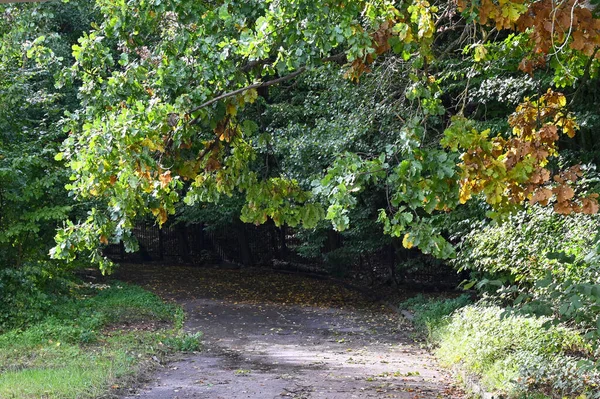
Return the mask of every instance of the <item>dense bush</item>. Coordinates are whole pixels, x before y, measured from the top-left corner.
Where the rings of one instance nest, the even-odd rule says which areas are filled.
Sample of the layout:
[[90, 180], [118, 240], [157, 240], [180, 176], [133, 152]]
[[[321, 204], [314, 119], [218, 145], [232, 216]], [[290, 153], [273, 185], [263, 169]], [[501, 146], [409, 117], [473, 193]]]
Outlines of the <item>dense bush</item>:
[[[491, 222], [487, 220], [475, 223], [468, 234], [462, 238], [454, 265], [461, 269], [469, 270], [493, 276], [504, 284], [517, 283], [523, 285], [531, 285], [539, 279], [544, 278], [550, 269], [555, 277], [562, 280], [571, 279], [578, 281], [586, 281], [588, 276], [581, 274], [581, 265], [590, 248], [597, 232], [599, 217], [580, 214], [567, 216], [556, 214], [552, 208], [533, 206], [512, 215], [504, 222]], [[567, 264], [560, 262], [559, 254], [571, 261]]]
[[566, 327], [558, 326], [547, 327], [548, 318], [517, 315], [495, 306], [485, 306], [480, 304], [466, 307], [454, 313], [450, 322], [438, 329], [435, 336], [439, 347], [436, 352], [443, 363], [448, 366], [459, 366], [468, 372], [481, 378], [481, 382], [485, 388], [506, 393], [510, 398], [557, 398], [572, 397], [585, 394], [587, 398], [600, 398], [600, 371], [594, 367], [591, 359], [595, 358], [592, 347], [577, 331]]
[[400, 309], [406, 309], [414, 313], [413, 325], [419, 333], [425, 334], [428, 343], [433, 344], [437, 343], [437, 335], [442, 327], [450, 323], [452, 314], [457, 310], [471, 303], [471, 298], [467, 295], [462, 295], [453, 299], [442, 300], [435, 298], [427, 298], [422, 295], [418, 295], [407, 300], [400, 304]]
[[49, 2], [42, 4], [0, 4], [0, 101], [3, 105], [0, 110], [0, 330], [19, 327], [41, 320], [49, 310], [68, 291], [70, 283], [64, 278], [73, 265], [49, 260], [48, 252], [53, 247], [56, 230], [64, 220], [81, 212], [76, 210], [64, 187], [69, 180], [69, 174], [63, 163], [55, 158], [60, 143], [67, 135], [59, 124], [64, 112], [77, 106], [77, 85], [57, 87], [55, 77], [61, 69], [70, 64], [72, 47], [83, 32], [89, 30], [90, 22], [97, 16], [90, 2], [73, 1], [69, 2]]
[[400, 304], [401, 308], [414, 312], [413, 323], [417, 331], [427, 339], [428, 344], [436, 347], [436, 354], [444, 366], [453, 367], [479, 379], [484, 389], [501, 393], [511, 398], [527, 399], [558, 398], [600, 398], [600, 371], [596, 363], [599, 352], [584, 336], [574, 329], [563, 326], [552, 326], [550, 318], [522, 315], [500, 307], [487, 304], [483, 301], [471, 305], [471, 298], [466, 295], [449, 299], [429, 298], [419, 295]]
[[20, 327], [39, 321], [45, 317], [55, 303], [69, 293], [72, 282], [57, 270], [56, 266], [42, 262], [27, 264], [18, 269], [8, 268], [0, 268], [0, 304], [0, 332], [11, 328]]
[[473, 280], [464, 286], [468, 288], [475, 287], [501, 300], [503, 304], [530, 314], [552, 316], [557, 320], [584, 330], [589, 338], [598, 336], [598, 317], [600, 310], [600, 264], [588, 257], [594, 245], [600, 219], [596, 216], [584, 215], [559, 215], [551, 209], [534, 206], [518, 212], [501, 223], [479, 222], [462, 239], [454, 265], [463, 270], [471, 271]]

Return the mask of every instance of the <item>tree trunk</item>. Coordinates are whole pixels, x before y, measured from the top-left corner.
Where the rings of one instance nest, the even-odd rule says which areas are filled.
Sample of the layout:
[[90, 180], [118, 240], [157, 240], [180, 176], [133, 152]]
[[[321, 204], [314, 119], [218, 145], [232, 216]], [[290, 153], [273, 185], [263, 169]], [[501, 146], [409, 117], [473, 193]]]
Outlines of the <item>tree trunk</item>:
[[399, 282], [397, 278], [396, 269], [396, 259], [395, 248], [393, 244], [388, 245], [389, 261], [389, 266], [391, 282], [394, 287], [398, 286]]
[[158, 241], [159, 259], [162, 260], [164, 259], [164, 250], [163, 233], [162, 228], [159, 227], [158, 234]]
[[272, 250], [272, 258], [275, 259], [281, 259], [281, 254], [279, 246], [278, 241], [279, 230], [278, 229], [272, 220], [271, 220], [267, 223], [269, 223], [269, 231], [270, 243]]
[[280, 256], [282, 260], [287, 260], [288, 250], [286, 240], [287, 229], [285, 225], [284, 225], [279, 228], [280, 249]]
[[324, 251], [326, 253], [331, 252], [335, 250], [340, 248], [342, 244], [341, 237], [341, 235], [336, 231], [332, 229], [327, 231], [327, 239], [325, 244]]

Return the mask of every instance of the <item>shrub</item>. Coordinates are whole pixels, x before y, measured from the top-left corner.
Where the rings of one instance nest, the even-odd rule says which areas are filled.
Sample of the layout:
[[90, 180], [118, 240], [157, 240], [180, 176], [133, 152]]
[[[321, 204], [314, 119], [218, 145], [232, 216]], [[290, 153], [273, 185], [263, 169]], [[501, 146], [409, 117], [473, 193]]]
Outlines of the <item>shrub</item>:
[[[543, 278], [548, 270], [552, 270], [554, 276], [562, 280], [573, 279], [578, 282], [588, 277], [581, 274], [581, 265], [592, 246], [600, 217], [580, 214], [566, 216], [557, 214], [549, 207], [531, 206], [510, 216], [507, 220], [500, 223], [485, 221], [476, 223], [468, 234], [462, 237], [457, 257], [454, 261], [454, 265], [461, 269], [492, 275], [506, 284], [532, 285], [536, 280]], [[571, 261], [567, 264], [560, 262], [561, 258]]]
[[400, 304], [400, 308], [409, 310], [414, 313], [413, 324], [418, 332], [425, 335], [429, 343], [434, 343], [436, 340], [436, 334], [440, 331], [441, 327], [450, 322], [450, 315], [459, 309], [471, 303], [470, 296], [465, 294], [455, 298], [442, 300], [438, 299], [427, 298], [422, 295], [418, 295], [405, 301]]
[[454, 265], [461, 269], [471, 271], [473, 279], [466, 287], [474, 287], [502, 300], [504, 304], [527, 314], [551, 316], [562, 322], [585, 331], [588, 338], [598, 338], [598, 317], [600, 310], [600, 262], [590, 261], [589, 254], [594, 244], [600, 217], [580, 214], [566, 216], [557, 214], [550, 208], [532, 206], [511, 216], [502, 223], [480, 222], [480, 228], [475, 227], [462, 238]]
[[67, 294], [73, 283], [67, 278], [53, 270], [50, 264], [42, 262], [27, 264], [17, 269], [11, 268], [0, 268], [0, 304], [0, 332], [13, 328], [20, 327], [42, 320], [48, 313], [54, 304]]
[[439, 345], [436, 354], [446, 366], [458, 365], [468, 372], [479, 376], [485, 388], [503, 392], [512, 398], [529, 397], [547, 397], [554, 398], [573, 397], [584, 394], [589, 398], [600, 398], [598, 391], [599, 376], [598, 371], [587, 358], [593, 357], [591, 345], [577, 332], [564, 326], [548, 326], [549, 319], [544, 317], [535, 317], [513, 314], [499, 307], [479, 305], [466, 306], [453, 314], [451, 321], [439, 329], [436, 338]]

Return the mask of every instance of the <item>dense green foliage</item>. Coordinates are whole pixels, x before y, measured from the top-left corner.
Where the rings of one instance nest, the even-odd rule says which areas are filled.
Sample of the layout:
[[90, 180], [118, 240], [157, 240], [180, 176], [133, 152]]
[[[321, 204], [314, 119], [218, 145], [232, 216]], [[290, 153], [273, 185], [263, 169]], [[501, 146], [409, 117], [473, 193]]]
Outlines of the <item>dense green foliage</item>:
[[[578, 128], [575, 115], [589, 112], [578, 85], [595, 77], [595, 63], [585, 49], [552, 52], [549, 70], [537, 69], [526, 62], [536, 49], [526, 28], [535, 22], [522, 17], [526, 7], [508, 2], [501, 13], [488, 8], [469, 16], [465, 2], [434, 5], [424, 1], [397, 4], [377, 1], [306, 4], [302, 1], [241, 3], [227, 1], [217, 5], [179, 1], [155, 3], [130, 1], [121, 5], [101, 2], [97, 5], [104, 18], [74, 46], [75, 64], [61, 75], [65, 82], [81, 81], [80, 108], [68, 114], [67, 128], [72, 132], [58, 157], [67, 159], [73, 171], [71, 191], [78, 199], [96, 201], [87, 218], [68, 222], [52, 255], [71, 260], [77, 252], [92, 251], [94, 261], [107, 265], [95, 251], [100, 243], [124, 241], [128, 250], [136, 249], [130, 231], [137, 217], [152, 213], [160, 225], [178, 210], [180, 202], [193, 206], [221, 201], [224, 196], [240, 196], [242, 221], [262, 223], [270, 219], [277, 225], [313, 227], [324, 218], [338, 231], [349, 229], [351, 211], [382, 224], [384, 234], [403, 238], [403, 244], [443, 258], [455, 254], [444, 233], [447, 212], [480, 193], [499, 216], [523, 201], [548, 202], [554, 193], [556, 211], [594, 213], [599, 204], [589, 190], [580, 189], [576, 196], [568, 182], [576, 182], [579, 171], [546, 165], [558, 151], [559, 132], [570, 141]], [[517, 32], [493, 37], [460, 24], [478, 16], [483, 29], [488, 18], [496, 18], [498, 27]], [[566, 75], [569, 79], [554, 86], [573, 89], [568, 111], [566, 96], [546, 89]], [[595, 124], [594, 117], [581, 118], [582, 139]], [[570, 70], [564, 60], [575, 57], [587, 67]], [[543, 109], [536, 123], [529, 115], [535, 108]], [[460, 35], [452, 31], [457, 25], [465, 30]], [[551, 183], [551, 174], [564, 177]], [[290, 27], [289, 20], [298, 21], [298, 27]]]
[[[163, 357], [172, 351], [199, 350], [199, 336], [182, 334], [183, 313], [181, 308], [163, 302], [156, 296], [139, 288], [120, 283], [114, 283], [110, 285], [81, 286], [74, 289], [74, 298], [54, 305], [38, 320], [30, 322], [27, 327], [13, 330], [0, 334], [0, 396], [4, 398], [94, 398], [132, 377], [140, 367], [147, 367], [153, 356]], [[147, 326], [140, 331], [127, 331], [126, 325]]]
[[545, 323], [548, 319], [503, 314], [503, 310], [497, 307], [469, 306], [454, 314], [449, 324], [438, 330], [436, 340], [440, 345], [436, 352], [442, 362], [448, 365], [459, 365], [467, 371], [481, 377], [481, 382], [488, 390], [508, 393], [512, 397], [540, 397], [561, 398], [587, 394], [589, 398], [597, 397], [600, 375], [587, 358], [593, 354], [591, 348], [580, 334], [564, 327], [546, 327]]
[[413, 323], [419, 334], [424, 335], [428, 344], [436, 348], [436, 354], [443, 364], [456, 370], [467, 380], [475, 378], [486, 391], [506, 395], [510, 398], [597, 398], [600, 384], [600, 373], [594, 365], [593, 359], [597, 357], [597, 350], [576, 330], [562, 326], [548, 326], [551, 319], [544, 317], [527, 316], [516, 314], [499, 307], [483, 303], [471, 305], [468, 297], [464, 296], [453, 299], [429, 299], [419, 296], [403, 302], [400, 306], [416, 313]]
[[55, 160], [60, 144], [67, 136], [60, 123], [65, 111], [79, 106], [76, 87], [55, 88], [55, 77], [64, 68], [72, 63], [71, 47], [88, 27], [96, 14], [89, 3], [52, 3], [41, 5], [0, 5], [0, 100], [3, 105], [0, 110], [0, 302], [2, 306], [0, 313], [0, 330], [39, 320], [49, 308], [63, 295], [68, 293], [68, 273], [74, 266], [62, 261], [51, 261], [47, 253], [55, 244], [53, 238], [57, 229], [67, 217], [76, 217], [86, 211], [76, 207], [63, 188], [69, 176], [64, 164]]
[[598, 216], [579, 215], [565, 216], [557, 215], [549, 209], [532, 207], [514, 214], [502, 224], [477, 223], [475, 228], [463, 237], [458, 256], [453, 262], [460, 268], [472, 271], [473, 280], [464, 284], [466, 288], [472, 287], [492, 293], [522, 311], [539, 315], [554, 316], [560, 320], [582, 329], [591, 337], [597, 337], [598, 315], [600, 310], [599, 265], [590, 254], [598, 228]]
[[68, 199], [64, 189], [68, 176], [63, 164], [54, 160], [60, 144], [66, 137], [59, 123], [63, 116], [64, 111], [78, 106], [75, 89], [56, 89], [54, 75], [71, 63], [70, 47], [88, 26], [93, 14], [91, 8], [73, 3], [61, 4], [54, 3], [43, 6], [2, 6], [3, 16], [0, 20], [0, 101], [4, 104], [0, 112], [0, 213], [0, 263], [18, 266], [28, 262], [46, 258], [57, 225], [70, 214], [72, 202]]
[[[295, 251], [309, 261], [324, 261], [333, 273], [342, 274], [358, 261], [373, 269], [370, 257], [379, 257], [389, 262], [390, 281], [397, 282], [396, 269], [412, 270], [421, 260], [410, 259], [415, 248], [449, 262], [472, 276], [462, 287], [475, 288], [487, 301], [510, 310], [509, 318], [497, 318], [498, 308], [485, 308], [480, 319], [466, 311], [457, 314], [482, 323], [482, 337], [492, 340], [507, 329], [542, 337], [542, 326], [550, 336], [575, 331], [594, 345], [600, 332], [600, 241], [597, 234], [599, 141], [594, 138], [600, 126], [598, 84], [599, 74], [600, 21], [593, 5], [576, 1], [553, 2], [548, 0], [396, 1], [221, 1], [166, 0], [74, 1], [0, 5], [0, 331], [42, 323], [73, 287], [68, 274], [80, 263], [99, 265], [104, 273], [113, 266], [101, 253], [105, 245], [122, 243], [128, 252], [137, 250], [134, 224], [151, 217], [157, 222], [203, 223], [209, 232], [220, 229], [240, 230], [241, 222], [268, 224], [285, 240], [285, 228], [294, 227]], [[530, 357], [558, 369], [571, 366], [569, 358], [548, 358], [564, 352], [562, 337], [555, 352], [536, 353]], [[473, 368], [479, 374], [502, 365], [486, 361], [486, 353], [472, 352], [466, 363], [480, 361], [487, 365]], [[417, 307], [430, 336], [443, 325], [429, 321], [429, 310]], [[431, 311], [431, 321], [463, 303], [451, 302]], [[508, 369], [506, 377], [525, 376], [520, 369]], [[586, 361], [597, 361], [590, 350]]]

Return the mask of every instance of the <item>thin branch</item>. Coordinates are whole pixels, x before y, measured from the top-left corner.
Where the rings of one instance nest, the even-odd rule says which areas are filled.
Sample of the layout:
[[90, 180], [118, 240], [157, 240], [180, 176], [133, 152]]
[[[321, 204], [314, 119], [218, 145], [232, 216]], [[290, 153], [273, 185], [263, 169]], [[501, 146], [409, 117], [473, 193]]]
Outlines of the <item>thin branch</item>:
[[271, 57], [266, 59], [258, 60], [254, 60], [249, 62], [244, 66], [240, 69], [244, 72], [248, 72], [250, 71], [255, 67], [265, 65], [273, 62], [274, 61]]
[[[195, 112], [219, 101], [242, 93], [248, 90], [272, 86], [294, 78], [306, 71], [308, 67], [304, 66], [289, 74], [269, 81], [257, 83], [238, 89], [224, 93], [212, 99], [207, 101], [188, 112], [189, 115]], [[346, 57], [345, 53], [341, 53], [336, 55], [325, 58], [320, 61], [325, 62], [335, 62], [340, 63], [345, 61]], [[198, 123], [200, 117], [196, 117], [189, 123], [192, 125]]]
[[[302, 67], [290, 74], [273, 80], [254, 84], [232, 91], [225, 93], [214, 98], [196, 107], [189, 112], [190, 114], [195, 112], [210, 105], [223, 99], [231, 97], [244, 92], [248, 90], [265, 87], [271, 86], [294, 78], [302, 73], [306, 71], [306, 67]], [[189, 123], [194, 124], [195, 120]]]
[[445, 58], [446, 56], [460, 47], [467, 37], [470, 32], [470, 25], [464, 25], [463, 30], [460, 35], [458, 39], [448, 45], [444, 50], [439, 57], [441, 59]]
[[213, 151], [219, 142], [218, 138], [217, 138], [211, 142], [199, 155], [196, 160], [200, 164], [204, 159], [206, 155]]
[[358, 176], [369, 175], [374, 174], [380, 172], [386, 171], [387, 173], [388, 169], [389, 168], [382, 168], [380, 169], [379, 169], [371, 171], [360, 172], [355, 175]]

